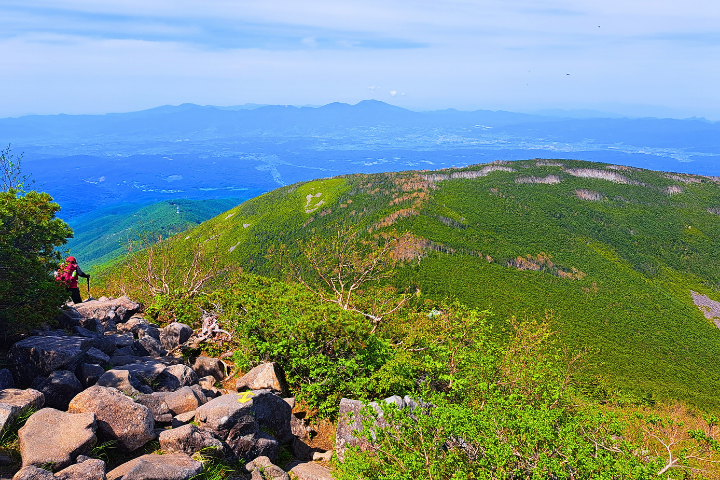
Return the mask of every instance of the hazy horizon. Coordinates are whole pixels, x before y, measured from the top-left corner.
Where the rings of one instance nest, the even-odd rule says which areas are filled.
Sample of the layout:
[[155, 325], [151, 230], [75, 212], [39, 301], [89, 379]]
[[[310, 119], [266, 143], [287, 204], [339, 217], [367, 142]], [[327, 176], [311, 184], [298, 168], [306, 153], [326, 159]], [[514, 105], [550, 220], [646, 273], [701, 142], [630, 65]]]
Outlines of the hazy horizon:
[[262, 3], [224, 0], [159, 2], [67, 0], [5, 0], [0, 7], [0, 53], [4, 59], [0, 93], [0, 118], [31, 114], [90, 114], [138, 111], [162, 105], [194, 104], [205, 105], [279, 104], [322, 105], [336, 101], [351, 104], [372, 98], [420, 112], [450, 108], [469, 111], [482, 109], [532, 113], [547, 110], [593, 110], [622, 116], [720, 119], [720, 93], [716, 87], [720, 64], [711, 60], [720, 54], [720, 4], [703, 0], [689, 0], [680, 4], [670, 0], [652, 0], [593, 2], [589, 0], [529, 0], [509, 3], [498, 0], [411, 2], [404, 0], [323, 2], [316, 0], [299, 3], [277, 0]]

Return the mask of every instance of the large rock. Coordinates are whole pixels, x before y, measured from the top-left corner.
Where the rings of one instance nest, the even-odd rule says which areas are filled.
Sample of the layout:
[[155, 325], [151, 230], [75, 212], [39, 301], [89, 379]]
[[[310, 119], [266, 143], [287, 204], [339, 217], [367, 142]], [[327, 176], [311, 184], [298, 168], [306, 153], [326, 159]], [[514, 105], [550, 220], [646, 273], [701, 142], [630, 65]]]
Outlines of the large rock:
[[269, 457], [272, 461], [276, 460], [279, 447], [278, 442], [270, 435], [260, 431], [258, 422], [256, 420], [252, 396], [244, 393], [220, 396], [210, 401], [196, 410], [195, 419], [199, 426], [209, 430], [217, 437], [225, 442], [229, 448], [231, 458], [241, 458], [247, 461], [262, 455]]
[[119, 370], [113, 369], [106, 372], [97, 380], [96, 385], [102, 387], [108, 387], [117, 389], [126, 395], [133, 397], [135, 397], [141, 393], [152, 394], [152, 389], [148, 387], [138, 379], [128, 370]]
[[116, 299], [111, 299], [103, 301], [97, 300], [88, 301], [75, 305], [75, 309], [82, 317], [89, 318], [95, 318], [104, 323], [109, 320], [115, 323], [121, 323], [126, 321], [141, 309], [141, 305], [131, 301], [128, 297], [124, 296]]
[[206, 454], [211, 450], [215, 450], [218, 454], [222, 454], [223, 448], [223, 443], [214, 436], [209, 430], [201, 429], [191, 423], [177, 428], [162, 431], [159, 436], [159, 440], [162, 450], [168, 453], [184, 453], [191, 455], [204, 449]]
[[45, 396], [45, 406], [65, 411], [68, 407], [70, 401], [79, 393], [83, 390], [83, 386], [77, 378], [72, 372], [65, 370], [58, 370], [51, 373], [49, 377], [42, 382], [37, 389]]
[[195, 410], [202, 404], [206, 403], [206, 400], [203, 395], [202, 397], [190, 387], [183, 387], [176, 391], [164, 395], [164, 400], [172, 414], [177, 415]]
[[146, 385], [151, 385], [155, 384], [158, 378], [165, 370], [168, 367], [162, 362], [150, 359], [142, 359], [144, 360], [134, 363], [130, 363], [120, 366], [113, 367], [117, 370], [128, 370], [133, 376]]
[[15, 421], [21, 413], [30, 409], [41, 409], [44, 405], [44, 395], [40, 392], [33, 389], [22, 390], [11, 388], [0, 391], [0, 432]]
[[55, 474], [55, 480], [105, 480], [105, 462], [98, 459], [86, 459], [80, 463], [75, 464], [68, 467]]
[[192, 368], [200, 378], [211, 375], [218, 381], [222, 381], [227, 375], [227, 367], [225, 363], [218, 359], [204, 356], [198, 356]]
[[163, 348], [169, 351], [186, 342], [191, 336], [193, 331], [188, 325], [177, 322], [172, 322], [160, 331], [160, 340]]
[[131, 346], [134, 344], [135, 339], [132, 333], [120, 333], [113, 336], [115, 340], [117, 348], [121, 348]]
[[139, 339], [135, 341], [133, 347], [139, 354], [144, 356], [159, 357], [165, 356], [168, 352], [164, 349], [163, 349], [158, 340], [148, 335], [146, 335]]
[[370, 449], [371, 445], [362, 435], [363, 429], [362, 421], [364, 416], [361, 413], [365, 405], [360, 401], [343, 398], [341, 400], [339, 409], [335, 448], [337, 456], [340, 461], [344, 461], [344, 453], [347, 448], [353, 446], [359, 447], [362, 451], [366, 451]]
[[59, 336], [39, 336], [29, 337], [14, 344], [11, 348], [7, 356], [8, 367], [19, 385], [29, 385], [37, 376], [48, 377], [53, 371], [62, 369], [74, 371], [84, 355], [93, 345], [93, 340], [88, 338]]
[[18, 432], [20, 449], [23, 466], [43, 466], [50, 463], [55, 471], [63, 469], [73, 463], [78, 455], [85, 455], [96, 443], [97, 439], [95, 434], [96, 426], [95, 415], [91, 413], [68, 413], [50, 408], [44, 408], [32, 415]]
[[149, 325], [149, 323], [144, 317], [140, 316], [134, 316], [122, 324], [117, 326], [117, 331], [122, 333], [125, 332], [129, 332], [135, 335], [138, 329], [142, 325]]
[[252, 406], [255, 417], [260, 429], [270, 433], [276, 439], [282, 444], [290, 443], [294, 437], [290, 422], [292, 415], [292, 410], [287, 402], [270, 390], [260, 390], [244, 393], [246, 395], [252, 393]]
[[188, 366], [181, 364], [168, 366], [157, 379], [158, 386], [157, 391], [173, 391], [185, 386], [190, 386], [198, 383], [199, 380], [197, 374]]
[[84, 388], [90, 387], [96, 384], [99, 379], [106, 373], [105, 369], [100, 365], [94, 364], [82, 363], [76, 370], [75, 374], [78, 379]]
[[166, 393], [153, 393], [151, 394], [142, 394], [136, 397], [136, 402], [148, 408], [151, 412], [155, 421], [158, 422], [168, 423], [172, 421], [173, 417], [165, 400]]
[[270, 389], [283, 396], [287, 396], [288, 390], [283, 371], [279, 365], [274, 362], [262, 364], [252, 369], [237, 381], [236, 386], [236, 391]]
[[296, 463], [298, 462], [288, 465], [290, 472], [296, 480], [334, 480], [330, 470], [316, 463], [308, 462]]
[[202, 464], [194, 460], [184, 453], [173, 453], [175, 454], [160, 455], [154, 454], [144, 455], [119, 466], [107, 474], [107, 480], [188, 480], [202, 472]]
[[259, 456], [245, 466], [246, 470], [251, 474], [251, 480], [290, 480], [289, 475], [279, 467], [273, 464], [267, 456]]
[[105, 439], [117, 441], [119, 446], [128, 451], [133, 451], [155, 438], [153, 416], [148, 408], [135, 402], [117, 389], [98, 386], [96, 385], [78, 394], [70, 403], [68, 411], [73, 413], [92, 412], [97, 416], [98, 433]]
[[0, 370], [0, 390], [11, 388], [15, 388], [14, 380], [11, 373], [8, 369], [4, 368]]
[[12, 478], [12, 480], [56, 480], [52, 472], [33, 466], [28, 466], [20, 469]]

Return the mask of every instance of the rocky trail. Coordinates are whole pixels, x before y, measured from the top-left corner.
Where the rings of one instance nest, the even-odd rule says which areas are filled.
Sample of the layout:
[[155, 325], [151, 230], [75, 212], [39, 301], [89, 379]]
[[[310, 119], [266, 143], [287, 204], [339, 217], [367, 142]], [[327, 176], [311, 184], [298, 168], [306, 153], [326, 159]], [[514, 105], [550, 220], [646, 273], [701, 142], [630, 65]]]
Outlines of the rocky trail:
[[[19, 459], [14, 451], [0, 452], [0, 479], [125, 480], [188, 480], [202, 473], [204, 460], [213, 456], [233, 462], [241, 459], [245, 466], [233, 478], [322, 480], [332, 478], [328, 467], [334, 451], [312, 448], [312, 432], [301, 411], [293, 413], [296, 401], [289, 397], [280, 366], [273, 363], [261, 364], [237, 379], [230, 390], [235, 374], [224, 360], [199, 355], [191, 364], [177, 352], [196, 335], [189, 326], [174, 322], [161, 329], [140, 315], [141, 305], [126, 298], [93, 300], [66, 309], [57, 320], [61, 329], [38, 331], [12, 345], [7, 354], [6, 367], [0, 371], [0, 430], [9, 431], [18, 420], [32, 413], [18, 433]], [[337, 428], [338, 455], [349, 445], [360, 445], [352, 432], [360, 428], [357, 417], [354, 425], [341, 419]], [[361, 403], [343, 399], [340, 411], [359, 411]]]

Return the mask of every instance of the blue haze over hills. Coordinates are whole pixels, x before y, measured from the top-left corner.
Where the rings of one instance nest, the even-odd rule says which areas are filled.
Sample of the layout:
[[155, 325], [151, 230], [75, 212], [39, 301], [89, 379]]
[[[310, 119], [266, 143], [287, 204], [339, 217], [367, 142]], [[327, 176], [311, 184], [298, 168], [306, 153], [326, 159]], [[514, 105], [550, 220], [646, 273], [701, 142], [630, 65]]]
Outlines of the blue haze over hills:
[[534, 158], [569, 158], [620, 164], [659, 170], [720, 176], [720, 123], [694, 118], [686, 119], [566, 117], [560, 112], [538, 115], [483, 110], [467, 112], [452, 109], [432, 112], [415, 112], [377, 101], [364, 101], [354, 105], [334, 103], [319, 107], [308, 107], [247, 105], [234, 107], [219, 107], [185, 104], [123, 114], [30, 116], [0, 119], [0, 144], [11, 144], [13, 153], [24, 153], [24, 168], [63, 206], [62, 218], [70, 219], [101, 207], [126, 202], [144, 203], [175, 198], [202, 199], [233, 197], [250, 198], [282, 185], [310, 179], [352, 173], [447, 168], [492, 161]]

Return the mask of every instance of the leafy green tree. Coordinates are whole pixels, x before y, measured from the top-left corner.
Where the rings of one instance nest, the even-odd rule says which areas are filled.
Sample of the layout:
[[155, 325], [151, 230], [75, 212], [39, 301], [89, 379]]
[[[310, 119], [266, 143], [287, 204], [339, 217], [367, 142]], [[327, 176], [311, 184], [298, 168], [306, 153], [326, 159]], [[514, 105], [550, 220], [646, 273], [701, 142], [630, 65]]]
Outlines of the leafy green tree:
[[0, 152], [0, 170], [2, 177], [0, 196], [0, 325], [5, 331], [26, 329], [53, 318], [67, 297], [65, 289], [55, 281], [52, 272], [58, 268], [62, 255], [56, 248], [66, 243], [67, 238], [72, 236], [72, 231], [66, 223], [54, 216], [61, 208], [47, 193], [24, 190], [29, 178], [20, 171], [20, 159], [15, 159], [8, 148]]

